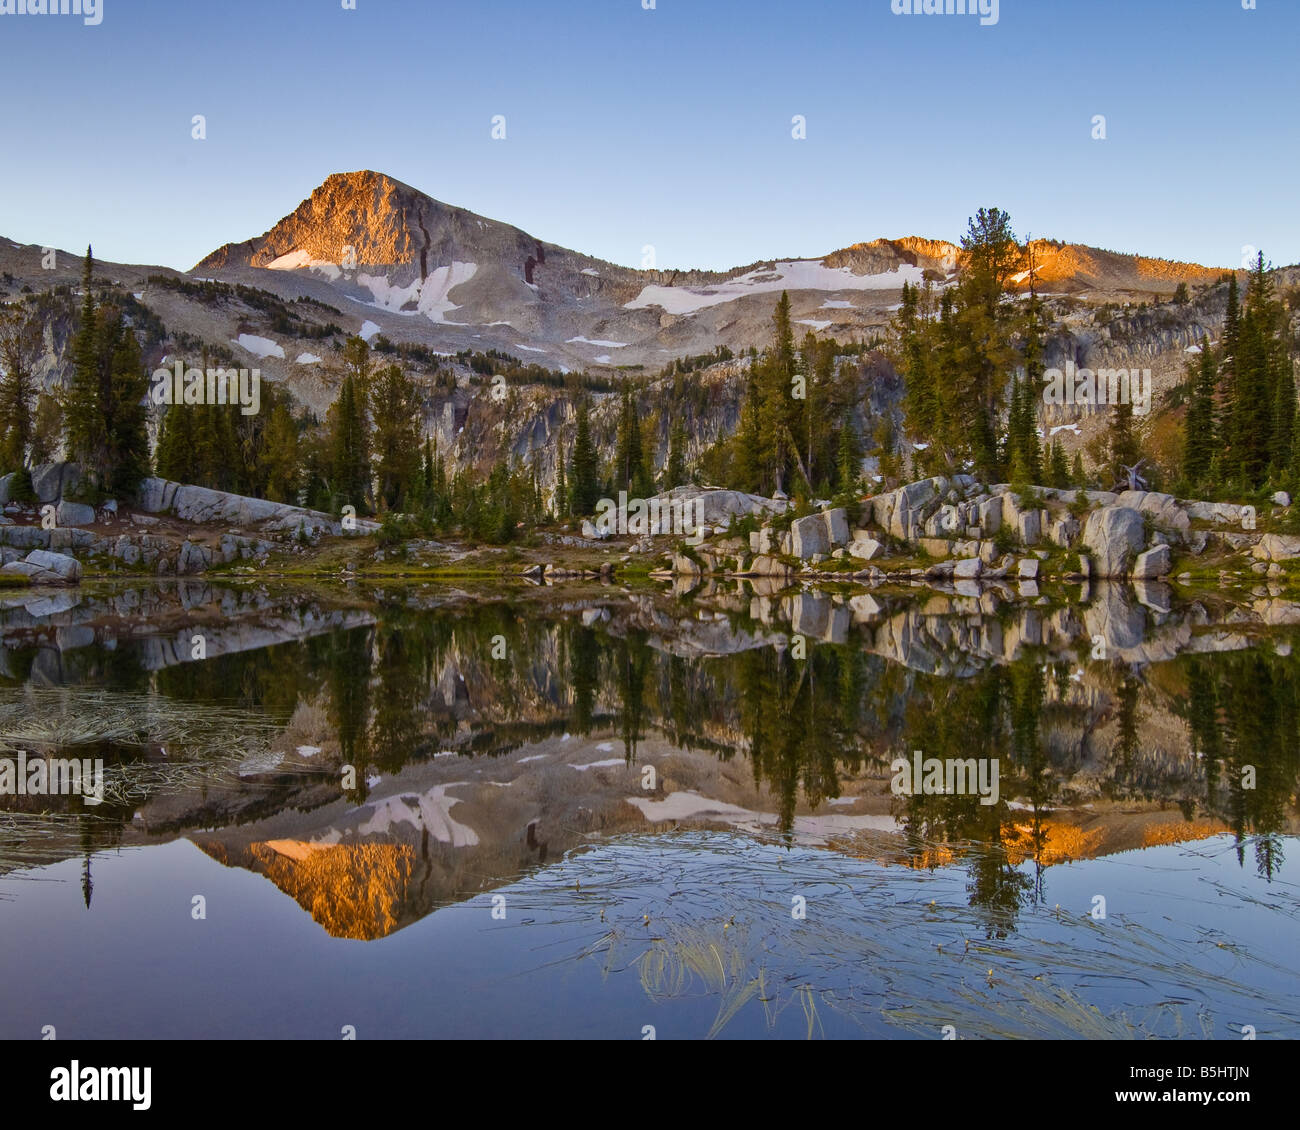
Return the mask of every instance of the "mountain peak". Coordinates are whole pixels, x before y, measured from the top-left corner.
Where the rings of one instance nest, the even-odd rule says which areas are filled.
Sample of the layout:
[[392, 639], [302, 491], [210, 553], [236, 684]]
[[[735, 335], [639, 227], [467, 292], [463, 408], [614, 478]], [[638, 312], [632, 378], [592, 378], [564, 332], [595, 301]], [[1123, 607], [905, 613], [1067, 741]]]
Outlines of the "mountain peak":
[[506, 250], [500, 243], [509, 244], [510, 257], [521, 260], [536, 244], [522, 232], [438, 201], [389, 175], [369, 169], [331, 174], [293, 211], [261, 236], [239, 243], [227, 244], [205, 257], [194, 270], [220, 270], [235, 267], [305, 266], [311, 263], [396, 267], [393, 275], [424, 279], [435, 264], [459, 257], [469, 258], [487, 242], [498, 252]]

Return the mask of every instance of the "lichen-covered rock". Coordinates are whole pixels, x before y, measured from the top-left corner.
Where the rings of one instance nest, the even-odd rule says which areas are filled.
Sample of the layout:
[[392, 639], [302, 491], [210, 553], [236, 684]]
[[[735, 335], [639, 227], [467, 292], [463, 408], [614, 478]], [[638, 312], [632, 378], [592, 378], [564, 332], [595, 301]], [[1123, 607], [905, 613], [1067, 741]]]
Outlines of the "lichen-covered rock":
[[26, 558], [27, 562], [56, 575], [62, 580], [68, 583], [78, 583], [82, 575], [82, 567], [75, 557], [38, 549], [29, 553]]
[[827, 527], [822, 515], [818, 514], [795, 520], [791, 525], [791, 554], [807, 561], [816, 553], [825, 554], [829, 552], [830, 544]]
[[1142, 551], [1145, 541], [1145, 528], [1142, 513], [1133, 508], [1115, 505], [1090, 512], [1083, 534], [1083, 541], [1091, 551], [1094, 576], [1100, 578], [1118, 578], [1126, 576], [1134, 556]]
[[1135, 580], [1154, 580], [1166, 575], [1171, 571], [1171, 554], [1168, 546], [1161, 544], [1138, 555], [1134, 563], [1132, 575]]
[[93, 524], [95, 520], [95, 512], [93, 507], [82, 503], [61, 500], [56, 507], [55, 520], [59, 527], [77, 527]]

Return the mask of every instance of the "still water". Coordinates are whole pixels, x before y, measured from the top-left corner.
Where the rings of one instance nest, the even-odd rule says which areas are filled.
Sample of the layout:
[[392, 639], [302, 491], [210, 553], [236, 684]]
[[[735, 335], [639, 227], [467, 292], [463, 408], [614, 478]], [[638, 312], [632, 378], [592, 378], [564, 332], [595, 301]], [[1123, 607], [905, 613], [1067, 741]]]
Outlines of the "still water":
[[[680, 594], [594, 589], [469, 593], [430, 586], [316, 590], [181, 583], [5, 597], [0, 615], [0, 757], [100, 759], [105, 800], [31, 794], [0, 797], [0, 946], [27, 956], [0, 1009], [0, 1036], [79, 1038], [290, 1037], [887, 1037], [1272, 1038], [1300, 1036], [1296, 858], [1299, 703], [1291, 631], [1153, 594], [1111, 588], [1057, 603], [948, 592], [765, 594], [750, 587]], [[904, 792], [894, 760], [995, 765], [996, 788]]]

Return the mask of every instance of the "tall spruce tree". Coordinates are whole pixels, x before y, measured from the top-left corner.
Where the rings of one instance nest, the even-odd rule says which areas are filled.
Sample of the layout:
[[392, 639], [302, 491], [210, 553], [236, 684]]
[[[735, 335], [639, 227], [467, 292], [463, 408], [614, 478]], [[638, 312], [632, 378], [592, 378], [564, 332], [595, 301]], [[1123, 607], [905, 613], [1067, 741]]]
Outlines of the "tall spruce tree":
[[1207, 339], [1203, 339], [1194, 372], [1189, 374], [1189, 390], [1184, 434], [1183, 475], [1190, 487], [1202, 487], [1208, 483], [1212, 457], [1215, 449], [1215, 391], [1218, 380], [1217, 366], [1214, 354]]
[[576, 516], [587, 516], [592, 514], [600, 497], [599, 470], [599, 459], [592, 439], [587, 404], [583, 401], [578, 404], [576, 415], [576, 431], [569, 472], [570, 492], [570, 512]]
[[416, 388], [399, 365], [393, 364], [384, 367], [375, 374], [370, 399], [378, 484], [377, 500], [386, 510], [397, 510], [405, 508], [418, 474], [420, 419], [420, 406]]
[[39, 338], [39, 322], [32, 310], [16, 305], [0, 306], [0, 475], [25, 468], [35, 436], [35, 421], [34, 408], [38, 393], [32, 369]]
[[366, 508], [371, 489], [371, 470], [365, 432], [364, 417], [354, 377], [350, 372], [344, 377], [338, 398], [329, 410], [331, 480], [339, 505], [353, 505], [360, 513]]
[[66, 450], [70, 458], [81, 464], [84, 479], [92, 489], [102, 486], [105, 478], [108, 439], [102, 386], [98, 328], [93, 291], [93, 251], [88, 245], [83, 267], [81, 310], [73, 346], [73, 374], [62, 403]]
[[109, 390], [106, 398], [107, 480], [105, 486], [113, 495], [132, 496], [140, 482], [150, 474], [151, 466], [147, 425], [147, 399], [149, 383], [140, 346], [133, 330], [123, 324], [119, 314], [114, 320], [114, 339], [109, 360]]

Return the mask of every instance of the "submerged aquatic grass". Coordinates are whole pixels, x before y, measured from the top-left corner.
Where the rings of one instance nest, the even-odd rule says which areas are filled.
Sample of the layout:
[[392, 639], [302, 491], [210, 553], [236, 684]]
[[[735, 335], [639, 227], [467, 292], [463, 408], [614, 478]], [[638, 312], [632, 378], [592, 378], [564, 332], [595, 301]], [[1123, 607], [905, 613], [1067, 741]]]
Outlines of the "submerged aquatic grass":
[[[657, 1002], [703, 996], [717, 999], [717, 1013], [705, 1036], [723, 1036], [747, 1007], [760, 1005], [762, 1027], [788, 1035], [820, 1036], [831, 1026], [868, 1035], [937, 1039], [949, 1024], [960, 1038], [1064, 1038], [1079, 1039], [1225, 1038], [1246, 1015], [1262, 1030], [1300, 1030], [1300, 973], [1220, 938], [1193, 920], [1138, 922], [1114, 914], [1106, 924], [1042, 903], [1023, 907], [1016, 930], [1004, 938], [988, 930], [987, 915], [965, 901], [964, 871], [951, 869], [920, 877], [915, 870], [846, 857], [834, 851], [777, 848], [736, 834], [680, 831], [653, 836], [630, 836], [576, 853], [511, 890], [510, 905], [551, 921], [597, 924], [597, 936], [563, 960], [597, 962], [603, 977], [635, 973], [648, 999]], [[1300, 902], [1293, 890], [1267, 903], [1224, 882], [1215, 893], [1277, 917], [1277, 930], [1292, 930]], [[807, 898], [807, 918], [792, 918], [791, 897]], [[1270, 981], [1291, 983], [1281, 995], [1266, 987]]]

